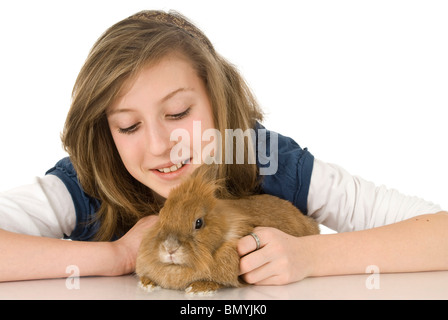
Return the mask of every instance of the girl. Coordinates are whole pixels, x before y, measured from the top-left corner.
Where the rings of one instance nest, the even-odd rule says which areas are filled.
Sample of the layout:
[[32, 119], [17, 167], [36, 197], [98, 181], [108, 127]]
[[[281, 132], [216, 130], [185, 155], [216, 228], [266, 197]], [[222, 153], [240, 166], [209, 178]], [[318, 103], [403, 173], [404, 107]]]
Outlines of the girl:
[[[295, 282], [309, 276], [363, 273], [369, 265], [375, 265], [383, 272], [448, 270], [448, 239], [445, 231], [448, 226], [448, 215], [438, 206], [416, 198], [407, 197], [352, 176], [339, 167], [322, 162], [289, 138], [265, 130], [261, 125], [262, 113], [249, 89], [234, 67], [219, 55], [203, 33], [179, 14], [145, 10], [119, 22], [107, 30], [94, 45], [75, 83], [72, 104], [61, 139], [70, 157], [62, 159], [35, 184], [5, 193], [0, 200], [0, 281], [61, 277], [65, 277], [67, 265], [77, 265], [82, 275], [119, 275], [134, 272], [137, 251], [144, 231], [157, 220], [156, 214], [174, 186], [196, 169], [206, 155], [221, 163], [218, 177], [225, 178], [229, 195], [238, 197], [258, 192], [266, 192], [289, 200], [305, 213], [340, 233], [296, 238], [271, 228], [255, 228], [259, 247], [252, 236], [242, 237], [237, 248], [241, 256], [240, 273], [248, 283], [264, 285]], [[241, 148], [228, 149], [229, 140], [220, 145], [215, 137], [207, 136], [212, 148], [201, 140], [215, 129], [225, 138], [227, 131], [265, 133], [242, 139], [244, 153], [242, 163], [236, 164], [241, 157]], [[179, 129], [186, 134], [180, 140], [172, 133]], [[276, 170], [260, 176], [263, 169], [272, 166]], [[175, 161], [172, 152], [181, 149]], [[78, 241], [62, 241], [62, 237]]]

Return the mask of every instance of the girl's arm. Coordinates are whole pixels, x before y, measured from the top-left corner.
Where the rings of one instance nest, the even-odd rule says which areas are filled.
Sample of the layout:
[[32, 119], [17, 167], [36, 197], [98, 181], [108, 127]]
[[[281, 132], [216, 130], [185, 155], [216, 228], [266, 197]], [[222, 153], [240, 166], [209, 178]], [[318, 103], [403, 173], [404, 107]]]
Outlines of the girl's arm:
[[240, 268], [247, 282], [259, 284], [282, 284], [296, 281], [311, 276], [364, 273], [369, 265], [376, 265], [381, 272], [396, 272], [442, 270], [448, 270], [448, 215], [437, 205], [419, 198], [406, 196], [383, 186], [378, 187], [362, 178], [353, 176], [339, 166], [325, 163], [315, 159], [308, 198], [308, 214], [319, 222], [339, 232], [335, 234], [295, 238], [271, 228], [259, 228], [255, 231], [264, 245], [262, 249], [243, 256], [255, 249], [255, 243], [251, 237], [242, 238], [237, 247], [242, 257]]
[[317, 276], [335, 274], [344, 274], [365, 273], [368, 265], [376, 265], [381, 273], [448, 270], [448, 212], [440, 212], [435, 214], [429, 214], [417, 216], [404, 221], [367, 230], [320, 236], [310, 240], [313, 250], [310, 275]]
[[156, 221], [157, 216], [150, 216], [140, 220], [125, 236], [114, 242], [90, 242], [72, 241], [20, 234], [0, 229], [0, 281], [7, 281], [37, 279], [67, 277], [71, 274], [66, 270], [68, 266], [75, 265], [79, 270], [81, 276], [110, 276], [126, 274], [134, 272], [137, 251], [145, 230]]
[[240, 271], [246, 281], [254, 284], [267, 285], [284, 284], [297, 281], [310, 276], [318, 276], [366, 273], [366, 268], [373, 265], [378, 267], [380, 273], [448, 270], [448, 212], [440, 212], [435, 214], [420, 215], [407, 220], [367, 230], [310, 236], [298, 238], [290, 236], [276, 229], [270, 228], [256, 228], [255, 231], [263, 244], [261, 249], [244, 256], [255, 249], [255, 243], [252, 237], [248, 236], [241, 239], [238, 245], [239, 252], [242, 257], [240, 264]]
[[81, 275], [116, 275], [124, 273], [126, 269], [118, 263], [122, 260], [117, 246], [112, 243], [102, 242], [87, 242], [71, 241], [35, 236], [19, 234], [3, 230], [0, 230], [0, 281], [26, 280], [33, 279], [53, 278], [68, 277], [66, 270], [69, 265], [74, 265], [78, 267]]

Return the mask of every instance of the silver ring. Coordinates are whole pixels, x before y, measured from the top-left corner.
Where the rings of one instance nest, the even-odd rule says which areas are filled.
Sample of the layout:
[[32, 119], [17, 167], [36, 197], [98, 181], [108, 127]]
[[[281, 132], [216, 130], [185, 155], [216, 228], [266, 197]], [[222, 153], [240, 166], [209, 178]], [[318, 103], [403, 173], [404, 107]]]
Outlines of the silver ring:
[[256, 243], [256, 250], [258, 250], [259, 249], [261, 244], [260, 241], [259, 237], [254, 233], [252, 232], [248, 234], [251, 235], [254, 239]]

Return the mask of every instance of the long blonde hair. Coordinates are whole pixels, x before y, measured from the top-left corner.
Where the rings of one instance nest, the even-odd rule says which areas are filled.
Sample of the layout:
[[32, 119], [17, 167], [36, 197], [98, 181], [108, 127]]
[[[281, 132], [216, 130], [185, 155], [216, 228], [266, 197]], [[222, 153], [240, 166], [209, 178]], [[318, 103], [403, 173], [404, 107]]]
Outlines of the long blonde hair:
[[[97, 240], [107, 240], [123, 235], [142, 217], [157, 213], [163, 204], [157, 201], [152, 191], [132, 177], [125, 168], [113, 141], [106, 117], [106, 111], [117, 97], [125, 82], [133, 77], [145, 66], [151, 63], [155, 63], [169, 53], [176, 52], [183, 54], [190, 60], [198, 75], [205, 83], [211, 103], [216, 127], [225, 137], [224, 129], [240, 129], [244, 130], [255, 127], [255, 121], [262, 119], [262, 114], [253, 95], [236, 69], [216, 52], [207, 37], [183, 16], [175, 12], [166, 13], [162, 11], [142, 11], [113, 25], [96, 42], [90, 52], [77, 78], [72, 95], [72, 104], [67, 116], [62, 136], [63, 144], [77, 172], [80, 183], [87, 194], [102, 201], [97, 216], [101, 223], [96, 236]], [[226, 179], [229, 194], [239, 196], [251, 193], [258, 185], [257, 165], [246, 162], [235, 166], [224, 164], [220, 166], [218, 178]]]

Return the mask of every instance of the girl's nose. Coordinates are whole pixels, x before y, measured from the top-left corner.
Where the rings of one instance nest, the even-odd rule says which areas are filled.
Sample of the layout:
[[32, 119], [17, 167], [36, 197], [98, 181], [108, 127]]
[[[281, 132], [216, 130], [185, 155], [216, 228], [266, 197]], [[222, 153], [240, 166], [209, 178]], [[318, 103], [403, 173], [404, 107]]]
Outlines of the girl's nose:
[[146, 133], [146, 148], [149, 153], [153, 156], [162, 156], [168, 154], [172, 146], [173, 142], [170, 141], [170, 134], [166, 128], [162, 125], [158, 124], [157, 122], [153, 122], [147, 126]]

